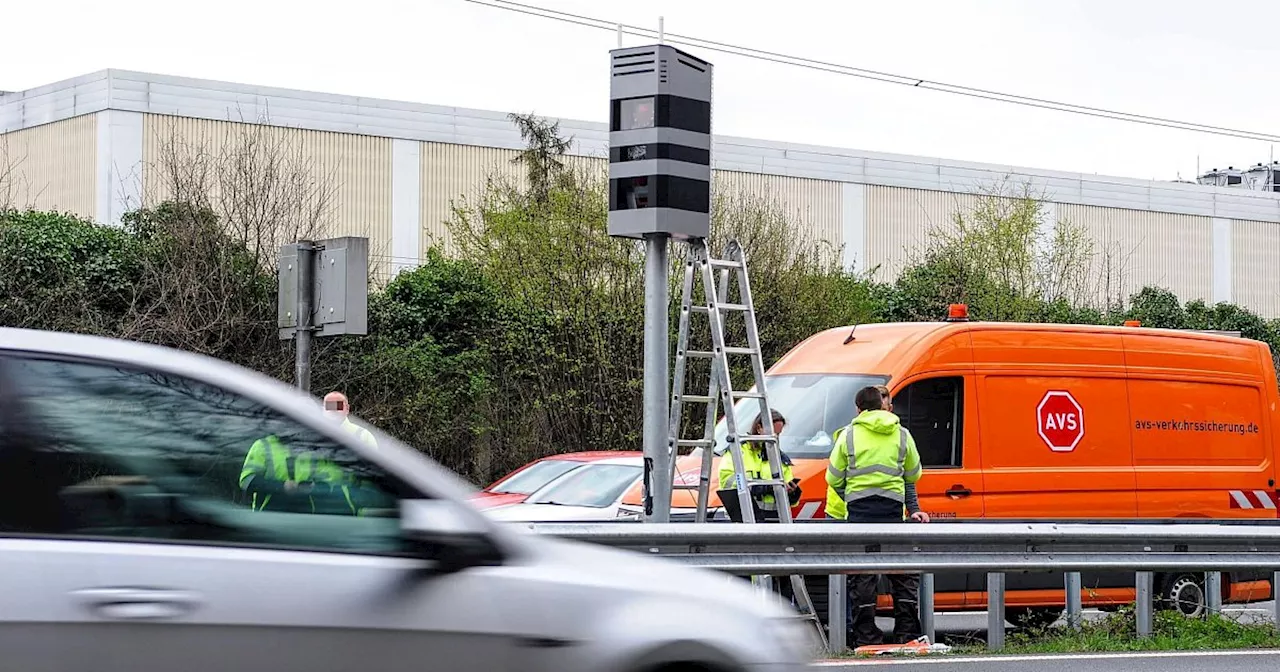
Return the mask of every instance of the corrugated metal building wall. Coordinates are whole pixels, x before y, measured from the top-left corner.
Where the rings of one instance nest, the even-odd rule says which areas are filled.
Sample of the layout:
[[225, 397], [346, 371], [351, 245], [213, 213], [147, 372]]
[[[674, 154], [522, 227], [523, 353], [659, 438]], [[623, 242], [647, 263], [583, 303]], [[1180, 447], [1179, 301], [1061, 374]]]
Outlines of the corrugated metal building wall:
[[464, 206], [483, 194], [487, 180], [494, 177], [515, 180], [515, 184], [523, 184], [525, 180], [520, 166], [513, 161], [519, 153], [514, 150], [440, 143], [424, 142], [421, 146], [421, 247], [424, 251], [433, 246], [448, 248], [451, 238], [446, 222], [451, 219], [453, 205]]
[[954, 212], [966, 212], [976, 204], [977, 199], [974, 195], [927, 190], [872, 185], [866, 188], [865, 209], [866, 232], [864, 244], [866, 252], [865, 271], [875, 269], [874, 278], [885, 281], [892, 280], [919, 255], [927, 250], [931, 242], [931, 232], [941, 227], [950, 227]]
[[1233, 274], [1232, 279], [1232, 291], [1235, 302], [1268, 317], [1280, 317], [1280, 226], [1273, 223], [1244, 220], [1233, 220], [1231, 245]]
[[1099, 294], [1126, 298], [1144, 286], [1157, 285], [1172, 290], [1185, 301], [1197, 299], [1212, 302], [1213, 288], [1213, 243], [1211, 218], [1169, 213], [1156, 213], [1114, 208], [1065, 204], [1058, 207], [1059, 218], [1083, 228], [1094, 242], [1093, 275], [1099, 282]]
[[96, 116], [82, 115], [21, 130], [0, 134], [0, 204], [69, 212], [87, 218], [95, 217], [97, 175]]
[[[216, 211], [225, 212], [248, 208], [260, 213], [265, 207], [282, 217], [301, 222], [315, 221], [317, 237], [356, 235], [370, 238], [370, 263], [376, 276], [389, 274], [391, 230], [391, 139], [372, 136], [316, 131], [148, 114], [143, 118], [142, 190], [146, 203], [155, 203], [173, 192], [175, 180], [206, 183]], [[259, 179], [273, 179], [285, 188], [268, 204], [257, 194], [241, 194], [236, 202], [225, 201], [223, 192], [248, 179], [237, 175], [240, 167], [258, 165]], [[297, 225], [283, 224], [273, 245], [283, 244]], [[264, 176], [268, 169], [275, 174], [270, 178]]]
[[843, 243], [841, 184], [833, 181], [722, 170], [713, 171], [716, 190], [723, 194], [747, 194], [760, 199], [783, 214], [796, 228], [802, 239], [812, 242], [826, 241], [837, 248]]

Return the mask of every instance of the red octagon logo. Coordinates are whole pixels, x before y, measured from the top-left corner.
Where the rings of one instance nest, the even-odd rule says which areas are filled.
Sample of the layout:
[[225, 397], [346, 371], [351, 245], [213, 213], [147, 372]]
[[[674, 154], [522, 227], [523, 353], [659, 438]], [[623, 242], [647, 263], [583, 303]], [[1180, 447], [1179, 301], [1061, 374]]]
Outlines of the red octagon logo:
[[1037, 407], [1037, 416], [1038, 434], [1053, 452], [1072, 452], [1084, 436], [1083, 408], [1068, 391], [1047, 391]]

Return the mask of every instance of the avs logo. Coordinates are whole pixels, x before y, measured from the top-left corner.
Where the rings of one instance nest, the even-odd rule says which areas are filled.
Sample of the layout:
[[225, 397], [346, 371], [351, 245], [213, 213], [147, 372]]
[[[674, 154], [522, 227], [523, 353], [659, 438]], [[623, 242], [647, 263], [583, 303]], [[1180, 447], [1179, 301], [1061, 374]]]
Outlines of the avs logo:
[[1038, 434], [1049, 448], [1055, 452], [1073, 452], [1083, 438], [1085, 432], [1083, 408], [1069, 391], [1061, 390], [1047, 391], [1037, 406], [1036, 415]]

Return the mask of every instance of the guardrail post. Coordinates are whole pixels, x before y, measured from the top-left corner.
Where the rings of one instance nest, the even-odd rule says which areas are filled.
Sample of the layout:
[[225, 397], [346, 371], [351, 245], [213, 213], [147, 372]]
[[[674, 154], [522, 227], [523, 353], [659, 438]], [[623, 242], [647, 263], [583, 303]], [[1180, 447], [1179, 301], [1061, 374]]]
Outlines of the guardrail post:
[[1273, 572], [1271, 587], [1271, 596], [1273, 604], [1273, 617], [1276, 627], [1280, 628], [1280, 571]]
[[987, 574], [988, 612], [988, 649], [994, 651], [1002, 650], [1005, 642], [1005, 574], [996, 572]]
[[918, 603], [920, 613], [919, 615], [924, 635], [928, 636], [930, 643], [936, 642], [935, 621], [935, 609], [934, 590], [935, 582], [933, 573], [925, 573], [921, 575]]
[[1149, 571], [1138, 571], [1136, 575], [1136, 623], [1137, 635], [1142, 638], [1151, 636], [1153, 627], [1153, 573]]
[[829, 575], [828, 598], [828, 643], [831, 655], [840, 655], [845, 653], [847, 647], [846, 636], [848, 625], [846, 621], [847, 597], [847, 575], [839, 574]]
[[1080, 572], [1068, 572], [1065, 576], [1065, 595], [1066, 619], [1069, 628], [1079, 630], [1082, 626], [1082, 594], [1081, 576]]
[[1211, 615], [1220, 615], [1222, 611], [1222, 581], [1221, 572], [1217, 571], [1206, 572], [1205, 585], [1207, 611]]

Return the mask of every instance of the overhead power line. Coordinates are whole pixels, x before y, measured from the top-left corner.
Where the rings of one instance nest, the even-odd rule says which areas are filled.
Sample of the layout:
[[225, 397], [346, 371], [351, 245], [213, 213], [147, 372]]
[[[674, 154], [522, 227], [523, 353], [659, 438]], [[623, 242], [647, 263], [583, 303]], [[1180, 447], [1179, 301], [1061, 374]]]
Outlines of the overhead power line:
[[[925, 79], [818, 60], [667, 32], [661, 36], [665, 42], [769, 62], [824, 72], [1010, 104], [1112, 120], [1243, 139], [1270, 142], [1280, 142], [1280, 134], [1276, 134], [1217, 126], [1075, 104]], [[473, 4], [596, 29], [622, 32], [629, 35], [657, 39], [658, 30], [505, 0], [464, 0]]]

